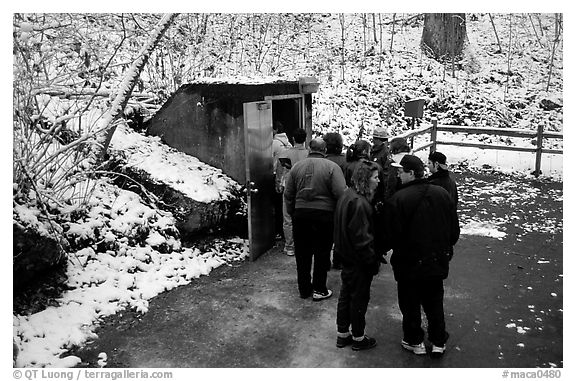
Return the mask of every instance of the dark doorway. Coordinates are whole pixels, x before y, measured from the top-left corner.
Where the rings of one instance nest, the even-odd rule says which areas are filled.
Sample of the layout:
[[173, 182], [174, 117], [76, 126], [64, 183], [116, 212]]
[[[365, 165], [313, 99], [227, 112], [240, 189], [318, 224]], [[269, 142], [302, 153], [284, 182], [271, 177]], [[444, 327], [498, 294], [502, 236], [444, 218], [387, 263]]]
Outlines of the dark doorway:
[[292, 144], [294, 144], [293, 137], [294, 131], [299, 128], [303, 128], [302, 108], [303, 106], [302, 96], [283, 99], [278, 99], [272, 98], [272, 112], [274, 121], [280, 121], [283, 125], [288, 138]]

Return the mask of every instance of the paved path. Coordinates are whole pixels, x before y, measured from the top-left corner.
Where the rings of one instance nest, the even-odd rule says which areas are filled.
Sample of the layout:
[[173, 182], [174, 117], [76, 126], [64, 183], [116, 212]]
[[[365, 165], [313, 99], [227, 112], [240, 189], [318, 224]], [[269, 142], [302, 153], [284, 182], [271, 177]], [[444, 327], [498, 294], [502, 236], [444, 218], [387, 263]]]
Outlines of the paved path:
[[[328, 284], [336, 292], [332, 298], [321, 302], [300, 299], [296, 288], [295, 259], [284, 256], [277, 246], [255, 262], [246, 262], [232, 267], [224, 266], [190, 284], [160, 295], [151, 301], [149, 312], [142, 316], [129, 312], [108, 318], [98, 332], [99, 340], [76, 352], [85, 362], [82, 366], [95, 367], [99, 352], [108, 353], [108, 367], [160, 367], [176, 368], [199, 367], [303, 367], [420, 368], [424, 367], [523, 368], [563, 366], [563, 339], [562, 234], [531, 233], [519, 239], [510, 231], [503, 240], [476, 236], [462, 236], [456, 247], [449, 278], [445, 283], [445, 307], [447, 328], [451, 335], [444, 358], [438, 359], [414, 355], [401, 348], [401, 318], [396, 299], [396, 286], [389, 265], [384, 265], [374, 280], [367, 318], [367, 333], [378, 339], [378, 346], [370, 350], [355, 353], [351, 348], [336, 349], [335, 320], [340, 274], [334, 270], [329, 273]], [[542, 257], [548, 258], [548, 263], [538, 263]]]

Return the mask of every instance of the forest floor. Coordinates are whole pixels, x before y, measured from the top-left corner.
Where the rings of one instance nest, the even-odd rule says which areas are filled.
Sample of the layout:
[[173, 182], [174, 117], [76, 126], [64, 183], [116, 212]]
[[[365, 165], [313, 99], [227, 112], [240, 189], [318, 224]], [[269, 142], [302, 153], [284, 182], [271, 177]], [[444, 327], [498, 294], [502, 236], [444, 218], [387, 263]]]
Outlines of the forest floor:
[[[490, 184], [494, 189], [507, 182], [499, 173], [455, 173], [461, 187], [462, 207], [461, 219], [473, 218], [474, 213], [490, 215], [501, 222], [499, 229], [506, 232], [504, 237], [496, 238], [487, 236], [463, 234], [456, 246], [449, 277], [445, 282], [445, 309], [447, 328], [450, 334], [445, 355], [440, 359], [414, 355], [401, 348], [401, 315], [397, 305], [396, 288], [390, 265], [383, 265], [373, 282], [371, 299], [366, 317], [368, 334], [377, 339], [377, 348], [362, 352], [336, 348], [336, 307], [339, 291], [339, 271], [329, 271], [328, 286], [334, 290], [333, 298], [320, 302], [300, 299], [297, 291], [295, 260], [281, 253], [282, 241], [256, 261], [221, 267], [189, 284], [161, 294], [150, 301], [149, 312], [143, 315], [128, 311], [105, 318], [96, 332], [99, 338], [83, 347], [70, 352], [82, 358], [81, 367], [97, 367], [98, 355], [103, 352], [108, 355], [107, 367], [203, 368], [250, 367], [265, 368], [287, 367], [414, 368], [508, 368], [563, 367], [563, 263], [562, 198], [549, 196], [562, 193], [562, 183], [525, 178], [516, 180], [513, 184], [526, 192], [520, 197], [531, 202], [516, 202], [509, 196], [506, 203], [495, 202], [496, 195], [478, 192], [478, 184]], [[556, 229], [534, 228], [531, 219], [555, 222]], [[472, 183], [476, 192], [470, 192]]]

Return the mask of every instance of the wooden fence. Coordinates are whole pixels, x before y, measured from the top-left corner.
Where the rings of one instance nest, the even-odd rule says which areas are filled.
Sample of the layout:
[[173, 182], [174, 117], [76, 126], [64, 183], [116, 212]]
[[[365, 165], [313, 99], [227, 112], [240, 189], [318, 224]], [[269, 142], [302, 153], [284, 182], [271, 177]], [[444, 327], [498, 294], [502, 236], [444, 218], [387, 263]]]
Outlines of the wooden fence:
[[[413, 151], [416, 152], [430, 147], [430, 152], [436, 151], [436, 145], [451, 145], [465, 147], [474, 147], [484, 149], [490, 149], [529, 152], [536, 154], [535, 169], [533, 173], [537, 178], [541, 173], [541, 159], [543, 153], [552, 154], [563, 154], [563, 150], [557, 149], [547, 149], [543, 148], [543, 143], [544, 139], [563, 139], [563, 134], [555, 132], [545, 132], [543, 126], [539, 125], [537, 131], [505, 128], [494, 128], [446, 125], [439, 125], [437, 119], [433, 119], [431, 125], [407, 132], [398, 136], [411, 140]], [[536, 147], [534, 148], [503, 145], [475, 143], [456, 141], [447, 141], [437, 140], [437, 132], [465, 133], [470, 134], [481, 134], [516, 137], [523, 138], [536, 138]], [[425, 134], [430, 132], [430, 141], [423, 145], [415, 148], [413, 147], [414, 137]]]

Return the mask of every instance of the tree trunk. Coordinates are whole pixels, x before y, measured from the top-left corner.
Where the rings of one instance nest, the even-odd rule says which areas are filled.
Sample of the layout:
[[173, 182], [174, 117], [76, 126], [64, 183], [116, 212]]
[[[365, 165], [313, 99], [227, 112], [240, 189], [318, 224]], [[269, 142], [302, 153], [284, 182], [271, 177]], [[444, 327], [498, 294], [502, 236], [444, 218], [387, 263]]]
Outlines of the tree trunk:
[[559, 41], [561, 26], [560, 14], [556, 12], [555, 17], [555, 36], [552, 49], [550, 61], [548, 79], [546, 87], [546, 88], [547, 93], [549, 90], [551, 80], [552, 72], [554, 65], [554, 59], [557, 45]]
[[341, 79], [343, 83], [345, 80], [345, 14], [341, 13], [339, 16], [340, 23], [341, 27], [341, 41], [342, 45], [341, 48], [341, 72], [342, 76]]
[[391, 56], [393, 53], [393, 44], [395, 32], [395, 25], [396, 17], [396, 13], [393, 14], [392, 27], [391, 35], [390, 50], [389, 48]]
[[373, 12], [372, 14], [372, 22], [373, 36], [374, 42], [375, 44], [379, 42], [377, 37], [376, 26], [376, 16]]
[[467, 40], [466, 30], [465, 13], [425, 13], [423, 32], [421, 40], [421, 47], [427, 55], [441, 62], [457, 59], [462, 56], [463, 49]]
[[499, 48], [497, 52], [495, 53], [500, 53], [502, 52], [502, 48], [498, 34], [494, 23], [492, 15], [490, 13], [488, 14], [493, 28], [498, 45]]
[[138, 80], [141, 73], [149, 59], [150, 56], [167, 30], [178, 14], [165, 14], [152, 32], [150, 39], [139, 52], [138, 57], [131, 65], [119, 87], [118, 92], [109, 110], [106, 112], [101, 121], [99, 130], [107, 130], [106, 136], [100, 156], [102, 159], [106, 154], [109, 144], [115, 131], [116, 125], [114, 122], [121, 114], [125, 107]]

